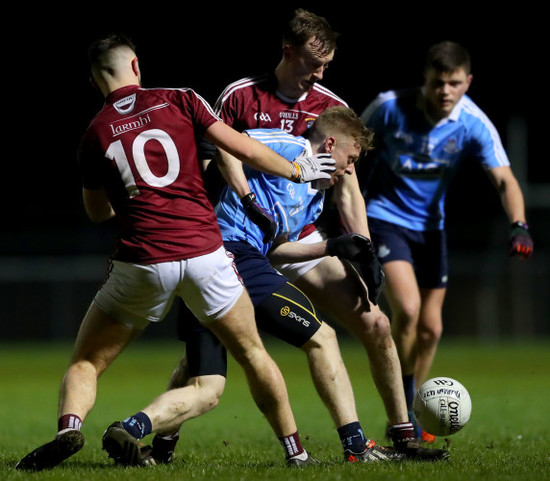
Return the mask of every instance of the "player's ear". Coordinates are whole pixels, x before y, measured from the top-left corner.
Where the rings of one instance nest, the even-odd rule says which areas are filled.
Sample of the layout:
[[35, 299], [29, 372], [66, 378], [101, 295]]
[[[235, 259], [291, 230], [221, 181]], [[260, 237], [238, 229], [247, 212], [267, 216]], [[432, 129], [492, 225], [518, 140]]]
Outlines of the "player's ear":
[[291, 55], [293, 47], [292, 45], [284, 43], [282, 49], [282, 54], [283, 58], [288, 59]]
[[467, 87], [466, 91], [468, 90], [471, 84], [473, 79], [473, 75], [472, 74], [468, 74], [467, 77]]
[[325, 139], [324, 147], [325, 145], [325, 152], [327, 153], [331, 153], [333, 150], [336, 143], [336, 139], [334, 137], [330, 136]]
[[141, 77], [140, 71], [138, 58], [136, 56], [132, 61], [131, 63], [132, 69], [135, 75], [140, 79]]
[[96, 82], [92, 75], [89, 79], [90, 84], [94, 90], [100, 91], [99, 87]]

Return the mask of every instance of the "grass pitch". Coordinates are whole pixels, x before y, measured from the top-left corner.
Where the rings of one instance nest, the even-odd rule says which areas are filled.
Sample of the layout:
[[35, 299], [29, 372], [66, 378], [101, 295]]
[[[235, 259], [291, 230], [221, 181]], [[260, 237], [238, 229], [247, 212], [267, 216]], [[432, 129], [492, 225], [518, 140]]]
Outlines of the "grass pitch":
[[[282, 449], [251, 399], [244, 376], [238, 366], [230, 359], [228, 383], [219, 406], [203, 417], [189, 421], [184, 427], [173, 465], [150, 468], [116, 468], [101, 449], [101, 435], [108, 425], [140, 410], [165, 388], [169, 374], [183, 351], [179, 342], [149, 342], [142, 340], [129, 347], [100, 379], [97, 403], [82, 427], [87, 443], [80, 452], [53, 470], [36, 473], [17, 472], [12, 468], [27, 452], [52, 439], [56, 430], [57, 391], [71, 352], [71, 344], [0, 343], [0, 480], [22, 479], [103, 481], [116, 480], [286, 480], [427, 480], [540, 481], [550, 479], [550, 423], [547, 408], [550, 403], [550, 340], [486, 344], [475, 340], [446, 341], [441, 344], [432, 374], [454, 377], [466, 386], [472, 398], [473, 408], [470, 422], [462, 431], [445, 439], [438, 438], [436, 446], [448, 445], [453, 457], [446, 463], [344, 464], [339, 440], [328, 413], [316, 394], [302, 353], [270, 338], [265, 343], [285, 376], [303, 444], [323, 465], [302, 470], [286, 468]], [[365, 354], [356, 341], [344, 338], [340, 345], [354, 388], [359, 416], [367, 436], [384, 444], [385, 414], [372, 382]]]

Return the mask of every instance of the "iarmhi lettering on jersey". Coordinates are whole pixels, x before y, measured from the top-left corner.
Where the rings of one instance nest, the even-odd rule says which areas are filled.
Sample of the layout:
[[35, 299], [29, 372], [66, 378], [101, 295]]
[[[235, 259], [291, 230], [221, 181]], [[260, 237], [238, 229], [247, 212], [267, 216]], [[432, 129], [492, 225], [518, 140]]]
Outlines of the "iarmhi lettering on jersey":
[[119, 125], [115, 127], [113, 124], [110, 125], [113, 135], [116, 136], [121, 134], [125, 132], [140, 128], [144, 126], [149, 124], [151, 121], [149, 114], [145, 114], [144, 116], [141, 116], [136, 120]]

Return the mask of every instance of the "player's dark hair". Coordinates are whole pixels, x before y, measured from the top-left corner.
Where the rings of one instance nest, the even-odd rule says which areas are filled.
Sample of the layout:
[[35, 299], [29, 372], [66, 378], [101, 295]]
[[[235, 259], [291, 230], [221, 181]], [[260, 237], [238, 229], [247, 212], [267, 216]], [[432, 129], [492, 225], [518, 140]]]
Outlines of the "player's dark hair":
[[129, 37], [122, 33], [110, 33], [96, 39], [88, 48], [88, 57], [90, 65], [94, 65], [108, 52], [119, 47], [127, 47], [136, 52], [136, 47]]
[[297, 9], [294, 13], [293, 17], [286, 25], [283, 31], [283, 42], [299, 47], [305, 45], [309, 39], [314, 38], [322, 45], [322, 55], [328, 54], [336, 49], [336, 41], [340, 34], [333, 30], [326, 19], [304, 9]]
[[471, 73], [471, 61], [469, 53], [464, 47], [457, 43], [452, 41], [443, 41], [432, 46], [428, 51], [425, 63], [425, 70], [433, 69], [439, 72], [452, 72], [462, 68], [463, 68], [467, 75]]

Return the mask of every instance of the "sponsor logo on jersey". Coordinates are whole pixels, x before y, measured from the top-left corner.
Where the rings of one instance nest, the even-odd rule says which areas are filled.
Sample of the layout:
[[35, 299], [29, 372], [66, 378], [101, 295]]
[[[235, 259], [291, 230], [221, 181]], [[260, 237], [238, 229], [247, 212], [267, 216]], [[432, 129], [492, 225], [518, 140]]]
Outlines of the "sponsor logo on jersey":
[[116, 136], [128, 131], [134, 130], [142, 127], [149, 124], [151, 121], [149, 114], [144, 115], [137, 118], [139, 119], [129, 122], [128, 122], [115, 126], [112, 124], [110, 125], [113, 135]]
[[413, 153], [400, 152], [398, 155], [398, 163], [394, 167], [399, 176], [414, 178], [440, 178], [443, 173], [445, 168], [449, 163], [447, 159], [431, 158], [429, 156], [417, 155]]
[[299, 117], [299, 113], [294, 111], [283, 111], [279, 113], [279, 117], [282, 119], [288, 119], [297, 120]]

